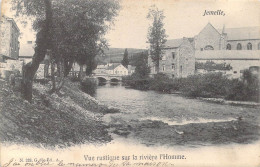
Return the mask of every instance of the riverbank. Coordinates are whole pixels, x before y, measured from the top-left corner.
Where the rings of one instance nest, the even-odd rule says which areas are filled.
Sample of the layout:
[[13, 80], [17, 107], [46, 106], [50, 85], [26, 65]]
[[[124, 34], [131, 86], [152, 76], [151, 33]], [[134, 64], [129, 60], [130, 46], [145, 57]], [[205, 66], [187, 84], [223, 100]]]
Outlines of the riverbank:
[[139, 90], [153, 90], [158, 92], [174, 94], [180, 94], [192, 98], [208, 98], [212, 99], [207, 101], [213, 101], [219, 102], [218, 99], [223, 99], [225, 104], [240, 105], [252, 105], [260, 103], [259, 91], [260, 85], [259, 79], [256, 75], [248, 74], [247, 78], [239, 79], [229, 79], [221, 73], [212, 73], [197, 75], [188, 76], [187, 78], [170, 78], [164, 74], [160, 73], [151, 78], [139, 78], [134, 75], [123, 78], [123, 83], [127, 86]]
[[[141, 91], [133, 89], [128, 89], [123, 86], [113, 86], [108, 84], [104, 86], [100, 86], [97, 90], [96, 98], [103, 103], [109, 105], [119, 108], [122, 112], [114, 114], [108, 114], [104, 116], [104, 120], [110, 128], [111, 134], [115, 134], [115, 139], [119, 137], [141, 143], [149, 147], [152, 146], [161, 146], [174, 147], [178, 146], [187, 147], [197, 147], [213, 145], [227, 145], [234, 143], [247, 144], [259, 140], [259, 126], [260, 116], [259, 109], [254, 107], [224, 105], [213, 103], [209, 103], [199, 99], [193, 98], [188, 98], [178, 95], [162, 93], [159, 93], [155, 91]], [[111, 96], [111, 94], [115, 94], [118, 96]]]
[[254, 107], [258, 108], [260, 107], [260, 103], [247, 101], [234, 101], [226, 100], [223, 98], [205, 98], [199, 97], [196, 99], [202, 100], [208, 102], [220, 104], [231, 105], [237, 106], [241, 106]]
[[1, 109], [0, 116], [0, 138], [1, 142], [28, 144], [33, 144], [38, 146], [42, 145], [45, 147], [53, 146], [60, 147], [65, 147], [77, 144], [91, 143], [96, 144], [103, 144], [111, 141], [112, 139], [108, 132], [108, 127], [102, 120], [103, 114], [117, 112], [119, 111], [115, 109], [107, 107], [107, 106], [100, 103], [92, 97], [82, 92], [79, 88], [78, 83], [73, 83], [68, 80], [61, 91], [61, 95], [53, 94], [51, 95], [47, 93], [48, 90], [47, 85], [43, 85], [36, 83], [34, 84], [33, 93], [33, 99], [32, 103], [29, 103], [20, 98], [20, 95], [18, 91], [14, 91], [6, 81], [0, 79], [0, 98], [1, 100], [0, 105]]

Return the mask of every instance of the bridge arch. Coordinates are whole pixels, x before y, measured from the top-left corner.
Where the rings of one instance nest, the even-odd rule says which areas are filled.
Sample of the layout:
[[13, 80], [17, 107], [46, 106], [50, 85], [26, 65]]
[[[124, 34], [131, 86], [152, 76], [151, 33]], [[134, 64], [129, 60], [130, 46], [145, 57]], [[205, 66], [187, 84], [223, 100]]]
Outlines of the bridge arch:
[[113, 82], [119, 82], [121, 80], [117, 78], [111, 78], [110, 81]]
[[103, 77], [97, 77], [97, 78], [100, 84], [101, 83], [107, 82], [107, 79]]

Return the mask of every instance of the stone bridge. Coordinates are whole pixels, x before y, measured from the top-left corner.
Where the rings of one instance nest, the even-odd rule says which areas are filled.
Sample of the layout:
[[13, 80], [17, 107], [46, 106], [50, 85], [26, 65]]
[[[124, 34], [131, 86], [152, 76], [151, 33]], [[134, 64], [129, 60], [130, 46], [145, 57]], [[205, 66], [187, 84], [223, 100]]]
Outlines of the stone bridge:
[[98, 82], [106, 82], [108, 81], [113, 82], [117, 82], [122, 81], [122, 75], [112, 74], [95, 74], [92, 76], [96, 78], [100, 81]]

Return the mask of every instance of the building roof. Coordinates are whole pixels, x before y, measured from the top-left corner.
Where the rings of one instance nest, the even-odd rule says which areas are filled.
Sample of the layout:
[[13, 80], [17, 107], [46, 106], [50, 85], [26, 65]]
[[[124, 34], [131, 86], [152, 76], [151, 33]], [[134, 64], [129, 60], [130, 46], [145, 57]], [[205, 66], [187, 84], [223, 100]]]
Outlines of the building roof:
[[113, 70], [120, 65], [122, 64], [118, 63], [114, 63], [106, 68], [108, 69], [106, 70]]
[[195, 51], [195, 58], [199, 60], [260, 60], [260, 50], [214, 50], [210, 51]]
[[183, 42], [183, 38], [179, 38], [181, 39], [175, 39], [167, 40], [165, 44], [165, 48], [175, 48], [179, 47], [182, 43]]
[[[223, 31], [227, 34], [227, 40], [238, 40], [255, 39], [260, 39], [260, 27], [243, 27], [241, 28], [227, 28]], [[222, 29], [218, 29], [219, 32], [222, 32]]]
[[188, 39], [190, 43], [191, 41], [191, 44], [194, 40], [194, 38], [181, 38], [177, 39], [173, 39], [167, 40], [165, 44], [165, 48], [176, 48], [181, 47], [179, 46], [183, 43], [184, 39]]

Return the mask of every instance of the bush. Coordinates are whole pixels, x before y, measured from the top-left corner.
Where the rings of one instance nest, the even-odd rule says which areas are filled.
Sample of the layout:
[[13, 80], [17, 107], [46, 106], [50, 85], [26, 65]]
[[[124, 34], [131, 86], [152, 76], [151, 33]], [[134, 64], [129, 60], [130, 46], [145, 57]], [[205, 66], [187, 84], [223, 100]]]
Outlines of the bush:
[[251, 78], [250, 82], [241, 81], [237, 79], [232, 80], [230, 86], [229, 84], [229, 89], [225, 98], [225, 99], [229, 100], [244, 101], [252, 101], [259, 102], [259, 80], [256, 76], [255, 78]]
[[76, 75], [72, 75], [68, 78], [73, 82], [79, 82], [80, 80], [78, 76]]
[[226, 95], [227, 91], [227, 85], [229, 85], [230, 80], [224, 76], [220, 73], [207, 73], [209, 74], [197, 75], [190, 76], [187, 78], [183, 78], [181, 82], [181, 85], [180, 90], [186, 95], [192, 97], [222, 97]]
[[168, 77], [167, 75], [160, 73], [159, 73], [155, 75], [154, 74], [154, 78], [150, 79], [149, 85], [149, 89], [153, 90], [158, 91], [169, 93], [170, 93], [174, 86], [174, 84], [173, 80]]
[[94, 96], [95, 95], [98, 84], [97, 80], [95, 79], [97, 78], [88, 77], [84, 77], [84, 78], [80, 83], [80, 87], [82, 91], [92, 96]]

